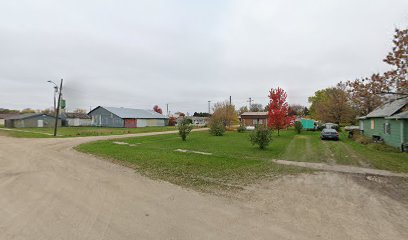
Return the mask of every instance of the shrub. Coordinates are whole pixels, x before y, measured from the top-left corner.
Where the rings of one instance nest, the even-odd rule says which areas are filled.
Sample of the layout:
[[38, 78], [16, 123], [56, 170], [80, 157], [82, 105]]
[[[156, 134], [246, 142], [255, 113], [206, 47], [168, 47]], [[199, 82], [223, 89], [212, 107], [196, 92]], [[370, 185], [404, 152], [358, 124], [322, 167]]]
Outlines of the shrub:
[[186, 120], [188, 119], [183, 119], [178, 125], [179, 134], [183, 141], [186, 141], [186, 139], [188, 135], [191, 131], [193, 128], [193, 126]]
[[271, 130], [267, 127], [262, 125], [258, 125], [255, 130], [252, 132], [251, 133], [249, 137], [252, 144], [254, 145], [258, 145], [260, 149], [265, 149], [269, 144], [272, 139], [272, 134]]
[[210, 125], [210, 129], [209, 131], [211, 135], [218, 136], [223, 136], [225, 132], [225, 127], [223, 123], [224, 122], [218, 121], [212, 121]]
[[296, 121], [294, 125], [295, 131], [299, 134], [300, 134], [303, 128], [302, 123], [300, 121]]
[[237, 131], [241, 133], [246, 131], [246, 127], [242, 124], [240, 124], [240, 125], [237, 129]]
[[361, 144], [367, 145], [368, 144], [373, 143], [373, 140], [372, 139], [365, 136], [359, 133], [354, 133], [352, 139], [357, 142]]

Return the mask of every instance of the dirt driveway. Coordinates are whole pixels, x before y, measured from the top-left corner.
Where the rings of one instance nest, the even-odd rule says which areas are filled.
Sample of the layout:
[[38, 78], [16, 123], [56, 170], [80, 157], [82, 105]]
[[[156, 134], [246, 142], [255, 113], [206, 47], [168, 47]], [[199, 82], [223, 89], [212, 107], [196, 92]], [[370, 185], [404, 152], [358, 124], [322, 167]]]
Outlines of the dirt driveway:
[[72, 147], [83, 142], [107, 138], [101, 137], [66, 139], [23, 139], [0, 137], [0, 239], [85, 239], [89, 240], [98, 239], [269, 239], [408, 239], [408, 220], [407, 181], [396, 178], [383, 178], [377, 180], [360, 176], [324, 172], [317, 174], [282, 177], [276, 180], [249, 187], [237, 199], [233, 198], [229, 199], [195, 192], [164, 182], [154, 181], [141, 176], [130, 169], [77, 152]]

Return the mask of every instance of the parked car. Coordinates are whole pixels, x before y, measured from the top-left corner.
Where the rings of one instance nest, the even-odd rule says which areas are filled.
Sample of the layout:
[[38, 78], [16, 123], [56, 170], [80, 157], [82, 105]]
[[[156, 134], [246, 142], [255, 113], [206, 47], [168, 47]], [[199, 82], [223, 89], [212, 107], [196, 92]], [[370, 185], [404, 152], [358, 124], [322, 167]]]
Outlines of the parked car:
[[339, 136], [338, 132], [334, 129], [330, 129], [326, 128], [321, 131], [320, 137], [322, 140], [327, 139], [339, 140]]

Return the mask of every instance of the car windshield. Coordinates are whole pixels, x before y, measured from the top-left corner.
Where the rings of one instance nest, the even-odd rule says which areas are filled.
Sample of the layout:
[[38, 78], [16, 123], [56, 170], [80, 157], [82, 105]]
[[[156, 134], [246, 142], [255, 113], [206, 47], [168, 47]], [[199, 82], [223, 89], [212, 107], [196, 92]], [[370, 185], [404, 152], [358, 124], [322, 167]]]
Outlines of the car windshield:
[[323, 129], [323, 132], [332, 133], [337, 132], [335, 129]]

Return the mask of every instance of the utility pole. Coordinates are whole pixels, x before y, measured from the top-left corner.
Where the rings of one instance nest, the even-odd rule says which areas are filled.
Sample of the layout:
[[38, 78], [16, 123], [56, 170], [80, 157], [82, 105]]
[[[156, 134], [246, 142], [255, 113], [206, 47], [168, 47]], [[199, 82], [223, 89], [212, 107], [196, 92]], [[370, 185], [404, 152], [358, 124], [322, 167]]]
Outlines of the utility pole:
[[166, 107], [167, 116], [169, 116], [169, 110], [168, 106], [169, 104], [167, 102]]
[[208, 101], [208, 114], [212, 113], [210, 112], [211, 106], [211, 101]]
[[54, 138], [57, 134], [57, 129], [58, 125], [59, 113], [61, 98], [62, 93], [63, 79], [61, 79], [59, 91], [58, 100], [57, 104], [56, 115], [54, 131]]

